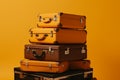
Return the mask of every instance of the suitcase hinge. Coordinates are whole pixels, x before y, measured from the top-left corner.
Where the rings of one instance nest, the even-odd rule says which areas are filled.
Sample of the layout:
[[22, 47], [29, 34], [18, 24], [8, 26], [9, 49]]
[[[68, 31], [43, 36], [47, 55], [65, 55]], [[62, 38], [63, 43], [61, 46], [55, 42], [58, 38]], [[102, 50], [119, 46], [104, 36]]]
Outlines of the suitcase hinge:
[[67, 50], [65, 50], [65, 55], [70, 54], [70, 48], [67, 48]]
[[86, 53], [86, 51], [84, 47], [82, 47], [81, 53]]

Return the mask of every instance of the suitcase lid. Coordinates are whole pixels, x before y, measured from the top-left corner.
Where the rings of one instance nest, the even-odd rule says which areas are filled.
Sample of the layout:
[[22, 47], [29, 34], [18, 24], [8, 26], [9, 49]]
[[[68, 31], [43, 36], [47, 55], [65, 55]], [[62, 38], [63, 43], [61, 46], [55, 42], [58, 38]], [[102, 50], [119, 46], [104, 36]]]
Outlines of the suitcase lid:
[[46, 61], [42, 61], [32, 60], [24, 59], [20, 61], [21, 65], [30, 66], [36, 66], [41, 67], [45, 67], [54, 68], [52, 67], [56, 68], [61, 66], [64, 67], [64, 65], [68, 64], [68, 62], [66, 61], [62, 62], [58, 62]]

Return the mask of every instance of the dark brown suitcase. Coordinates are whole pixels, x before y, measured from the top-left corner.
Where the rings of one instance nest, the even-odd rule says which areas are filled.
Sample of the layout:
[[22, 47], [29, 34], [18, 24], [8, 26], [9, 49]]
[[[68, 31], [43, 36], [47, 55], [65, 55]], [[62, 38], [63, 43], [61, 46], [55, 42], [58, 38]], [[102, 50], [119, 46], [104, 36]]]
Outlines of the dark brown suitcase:
[[24, 57], [27, 59], [35, 60], [39, 60], [52, 61], [68, 61], [79, 60], [87, 58], [87, 49], [85, 44], [81, 44], [67, 45], [46, 45], [30, 44], [26, 44], [25, 47]]

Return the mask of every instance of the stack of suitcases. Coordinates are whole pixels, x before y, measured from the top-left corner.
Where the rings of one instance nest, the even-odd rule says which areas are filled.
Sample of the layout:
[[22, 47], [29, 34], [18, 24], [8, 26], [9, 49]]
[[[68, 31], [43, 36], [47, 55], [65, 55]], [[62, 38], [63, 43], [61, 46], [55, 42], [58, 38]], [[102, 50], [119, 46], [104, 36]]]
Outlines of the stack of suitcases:
[[86, 20], [86, 16], [70, 14], [62, 13], [53, 13], [49, 14], [40, 14], [39, 16], [39, 20], [37, 24], [37, 27], [30, 29], [30, 36], [29, 40], [30, 44], [26, 44], [24, 47], [24, 58], [26, 59], [22, 59], [20, 62], [20, 67], [15, 67], [14, 70], [14, 80], [95, 80], [97, 79], [93, 78], [93, 68], [90, 67], [90, 60], [87, 59], [87, 44], [86, 46], [87, 39]]

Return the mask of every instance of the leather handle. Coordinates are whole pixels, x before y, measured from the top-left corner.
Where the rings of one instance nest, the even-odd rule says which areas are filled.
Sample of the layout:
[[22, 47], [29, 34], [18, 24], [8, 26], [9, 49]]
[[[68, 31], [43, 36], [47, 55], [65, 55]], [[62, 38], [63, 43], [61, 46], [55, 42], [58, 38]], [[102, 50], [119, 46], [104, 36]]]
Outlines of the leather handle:
[[47, 17], [45, 18], [44, 19], [43, 17], [42, 22], [46, 23], [50, 23], [52, 19]]
[[36, 39], [40, 41], [45, 40], [48, 35], [49, 34], [44, 34], [41, 38], [39, 37]]
[[32, 54], [33, 54], [35, 58], [40, 59], [44, 58], [45, 56], [45, 51], [41, 51], [43, 52], [40, 54], [36, 54], [38, 53], [34, 50], [33, 49]]

